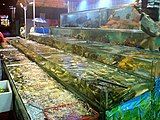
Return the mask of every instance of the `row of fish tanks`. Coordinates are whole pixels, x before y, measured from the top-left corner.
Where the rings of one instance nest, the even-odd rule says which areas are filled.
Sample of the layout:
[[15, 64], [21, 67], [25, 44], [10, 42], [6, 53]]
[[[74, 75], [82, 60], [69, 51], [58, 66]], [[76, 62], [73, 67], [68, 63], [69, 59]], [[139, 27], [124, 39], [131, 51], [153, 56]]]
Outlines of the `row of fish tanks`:
[[[78, 79], [69, 83], [62, 80], [62, 84], [63, 83], [71, 88], [75, 89], [79, 94], [84, 95], [85, 99], [89, 99], [88, 103], [99, 112], [100, 118], [98, 119], [120, 120], [120, 119], [124, 120], [133, 119], [131, 120], [144, 119], [159, 119], [159, 89], [158, 84], [159, 79], [160, 65], [159, 52], [157, 51], [152, 52], [147, 50], [142, 50], [135, 48], [143, 39], [149, 37], [140, 30], [140, 24], [138, 20], [139, 14], [132, 6], [126, 6], [116, 10], [110, 9], [101, 9], [88, 11], [74, 12], [67, 14], [61, 14], [61, 28], [51, 28], [51, 36], [38, 36], [30, 35], [28, 38], [38, 43], [46, 45], [57, 49], [62, 50], [66, 53], [74, 56], [74, 57], [78, 55], [82, 60], [87, 59], [87, 65], [80, 66], [79, 61], [75, 63], [76, 67], [61, 65], [61, 60], [63, 55], [57, 57], [57, 55], [50, 56], [46, 55], [45, 57], [52, 62], [59, 63], [60, 59], [60, 65], [64, 67], [69, 73]], [[159, 42], [159, 38], [156, 38], [155, 43], [156, 50], [160, 46]], [[24, 44], [22, 40], [20, 44]]]
[[[137, 21], [135, 20], [139, 20], [139, 16], [140, 16], [137, 10], [132, 6], [128, 5], [129, 6], [124, 6], [113, 8], [104, 8], [88, 10], [84, 11], [72, 12], [65, 14], [61, 14], [60, 17], [60, 26], [63, 27], [74, 27], [91, 28], [107, 28], [108, 22], [109, 21], [116, 22], [112, 20], [120, 20], [122, 21], [115, 23], [118, 25], [108, 26], [110, 27], [117, 28], [117, 29], [121, 28], [130, 29], [140, 29], [138, 25], [138, 24], [134, 23]], [[129, 24], [128, 26], [125, 24]], [[121, 20], [123, 19], [124, 21]]]
[[[52, 119], [69, 119], [88, 119], [86, 120], [99, 119], [140, 119], [144, 118], [149, 119], [153, 117], [159, 119], [159, 85], [159, 53], [153, 53], [145, 51], [141, 51], [134, 48], [104, 44], [101, 44], [97, 42], [89, 42], [85, 43], [85, 40], [72, 39], [38, 36], [30, 36], [30, 40], [25, 40], [16, 38], [10, 41], [11, 45], [7, 50], [1, 51], [5, 56], [4, 61], [4, 65], [9, 74], [11, 84], [14, 86], [15, 95], [15, 107], [19, 116], [24, 119], [45, 119], [43, 118]], [[101, 50], [101, 48], [106, 47], [106, 49]]]
[[[34, 120], [98, 120], [152, 120], [160, 120], [160, 63], [160, 53], [156, 51], [153, 52], [145, 50], [141, 50], [134, 47], [140, 40], [147, 36], [143, 32], [138, 29], [131, 29], [135, 24], [129, 29], [108, 29], [108, 27], [99, 28], [93, 27], [95, 28], [83, 28], [81, 26], [64, 26], [70, 18], [71, 14], [78, 16], [79, 12], [76, 13], [70, 13], [68, 15], [61, 15], [61, 24], [63, 20], [64, 28], [51, 28], [51, 35], [44, 35], [30, 34], [28, 40], [26, 40], [19, 38], [10, 38], [10, 44], [8, 48], [1, 51], [4, 56], [3, 59], [3, 67], [6, 72], [15, 95], [13, 107], [15, 109], [17, 118], [27, 120], [33, 119]], [[90, 13], [102, 15], [101, 11], [105, 12], [105, 17], [103, 18], [107, 21], [112, 10], [100, 9], [99, 12], [94, 12], [85, 11], [89, 16], [94, 17]], [[81, 17], [71, 23], [78, 22], [78, 25], [80, 25], [87, 19], [81, 13]], [[129, 21], [137, 15], [124, 14], [119, 18], [126, 16]], [[120, 24], [121, 28], [125, 21]], [[91, 23], [89, 18], [87, 24]], [[129, 8], [129, 12], [134, 11]], [[65, 20], [62, 16], [66, 16]], [[94, 20], [98, 19], [98, 15]]]

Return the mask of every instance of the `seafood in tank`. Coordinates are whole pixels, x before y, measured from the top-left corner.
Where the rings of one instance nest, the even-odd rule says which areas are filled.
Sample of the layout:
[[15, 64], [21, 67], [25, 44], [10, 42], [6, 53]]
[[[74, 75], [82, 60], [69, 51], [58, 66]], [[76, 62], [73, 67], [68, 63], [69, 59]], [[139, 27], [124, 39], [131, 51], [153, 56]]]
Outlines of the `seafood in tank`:
[[[21, 98], [26, 107], [27, 111], [32, 119], [37, 119], [41, 120], [45, 117], [43, 113], [44, 109], [50, 107], [54, 106], [58, 106], [62, 104], [69, 104], [78, 103], [78, 106], [76, 106], [78, 115], [81, 116], [85, 115], [88, 116], [88, 115], [93, 116], [93, 115], [89, 110], [93, 108], [89, 107], [87, 110], [84, 106], [85, 103], [81, 101], [70, 92], [64, 89], [65, 88], [58, 83], [52, 78], [48, 76], [48, 74], [43, 71], [38, 65], [34, 64], [29, 64], [30, 62], [30, 60], [24, 62], [22, 59], [22, 65], [20, 60], [18, 65], [13, 64], [9, 64], [9, 66], [7, 66], [7, 70], [8, 69], [12, 79]], [[57, 114], [63, 114], [65, 115], [68, 110], [65, 110], [57, 112]], [[8, 62], [5, 63], [8, 65]], [[15, 55], [17, 54], [15, 51]]]
[[[20, 49], [34, 60], [38, 60], [39, 64], [52, 73], [49, 73], [55, 75], [59, 78], [60, 78], [61, 82], [68, 86], [72, 87], [85, 95], [89, 98], [95, 101], [98, 105], [104, 104], [101, 106], [106, 106], [105, 104], [106, 98], [106, 94], [107, 94], [104, 89], [105, 88], [110, 91], [109, 92], [109, 97], [107, 98], [107, 102], [109, 103], [107, 107], [111, 107], [115, 104], [115, 100], [117, 102], [125, 101], [132, 98], [138, 94], [143, 93], [148, 90], [148, 85], [152, 82], [143, 78], [132, 75], [120, 70], [110, 66], [104, 65], [95, 61], [89, 60], [75, 55], [62, 53], [58, 54], [58, 53], [49, 56], [45, 58], [44, 58], [39, 54], [36, 53], [33, 48], [34, 44], [30, 44], [31, 48], [26, 49], [27, 43], [19, 45], [19, 43], [14, 44], [13, 42], [14, 45]], [[142, 90], [136, 90], [139, 88], [133, 88], [134, 86], [138, 84], [142, 84], [142, 82], [146, 84]], [[117, 94], [117, 89], [123, 89], [121, 93]], [[77, 70], [77, 74], [73, 74], [76, 72], [72, 72], [76, 70]], [[34, 55], [33, 57], [31, 53], [35, 54]], [[44, 59], [39, 59], [39, 57], [41, 58], [42, 57]], [[118, 95], [120, 97], [115, 97]], [[152, 84], [149, 85], [152, 86]], [[139, 91], [144, 91], [142, 92]]]

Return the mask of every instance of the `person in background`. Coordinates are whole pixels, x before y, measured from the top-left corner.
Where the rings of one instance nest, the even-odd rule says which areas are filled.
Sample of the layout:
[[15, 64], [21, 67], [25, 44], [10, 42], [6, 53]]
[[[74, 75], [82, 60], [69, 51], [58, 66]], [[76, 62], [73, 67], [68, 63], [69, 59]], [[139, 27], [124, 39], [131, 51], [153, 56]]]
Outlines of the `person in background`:
[[3, 49], [4, 48], [8, 47], [7, 43], [8, 41], [8, 39], [4, 37], [5, 36], [1, 33], [3, 32], [0, 32], [0, 45]]
[[30, 28], [30, 33], [36, 33], [36, 24]]
[[20, 29], [20, 36], [24, 38], [25, 36], [25, 26], [21, 26]]
[[[141, 17], [141, 27], [142, 31], [146, 33], [147, 35], [148, 33], [148, 37], [146, 39], [142, 40], [138, 46], [138, 48], [144, 49], [149, 48], [149, 50], [153, 51], [154, 49], [154, 41], [156, 37], [160, 36], [160, 26], [158, 25], [159, 17], [160, 0], [142, 0], [141, 3], [141, 11], [140, 9]], [[139, 0], [136, 0], [137, 4], [139, 4]]]

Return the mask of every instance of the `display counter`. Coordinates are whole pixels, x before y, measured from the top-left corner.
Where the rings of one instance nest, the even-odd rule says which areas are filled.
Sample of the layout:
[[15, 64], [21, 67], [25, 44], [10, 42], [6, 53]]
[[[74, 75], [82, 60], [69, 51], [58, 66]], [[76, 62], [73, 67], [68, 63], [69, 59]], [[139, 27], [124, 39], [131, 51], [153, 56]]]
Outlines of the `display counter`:
[[[137, 46], [144, 39], [148, 37], [147, 35], [142, 32], [141, 27], [141, 22], [140, 18], [141, 15], [133, 5], [132, 4], [130, 5], [122, 6], [118, 8], [112, 9], [108, 9], [104, 8], [100, 9], [90, 10], [75, 12], [68, 13], [66, 14], [62, 14], [60, 18], [61, 23], [60, 28], [52, 28], [51, 33], [54, 36], [58, 36], [56, 35], [63, 36], [74, 37], [79, 36], [81, 39], [97, 41], [109, 42], [111, 43], [124, 45], [131, 46]], [[159, 49], [160, 45], [159, 38], [158, 38], [154, 41], [157, 49], [158, 47]], [[149, 21], [148, 25], [152, 23], [150, 22]]]
[[131, 46], [135, 46], [143, 39], [147, 37], [147, 35], [140, 30], [122, 29], [112, 29], [94, 28], [75, 28], [69, 27], [67, 28], [51, 28], [51, 35], [57, 37], [68, 37], [77, 38], [77, 36], [80, 36], [79, 40], [80, 39], [89, 40], [94, 41], [108, 43], [116, 44], [125, 45], [125, 41], [126, 41], [131, 44], [129, 45]]
[[103, 8], [99, 9], [92, 10], [77, 12], [73, 12], [66, 14], [61, 14], [60, 17], [60, 26], [63, 27], [79, 27], [94, 28], [98, 28], [102, 25], [103, 25], [107, 22], [110, 15], [112, 14], [113, 10], [114, 9], [110, 9]]
[[[65, 37], [78, 38], [79, 36], [79, 39], [95, 41], [100, 42], [109, 43], [119, 45], [123, 45], [132, 47], [136, 47], [142, 40], [148, 37], [148, 35], [144, 33], [144, 32], [140, 30], [118, 29], [113, 29], [93, 28], [51, 28], [51, 36], [58, 37]], [[155, 49], [158, 49], [160, 46], [160, 37], [156, 37], [154, 41], [155, 47]]]
[[[36, 62], [45, 70], [58, 81], [65, 86], [68, 86], [65, 88], [73, 91], [71, 92], [76, 91], [79, 95], [83, 95], [85, 99], [86, 99], [94, 106], [99, 106], [99, 109], [110, 109], [114, 107], [114, 106], [118, 104], [141, 94], [153, 87], [152, 82], [144, 79], [124, 72], [114, 68], [110, 66], [104, 65], [91, 60], [88, 60], [84, 58], [70, 54], [63, 53], [61, 50], [59, 54], [59, 52], [52, 48], [46, 47], [40, 44], [30, 41], [25, 41], [22, 40], [18, 41], [12, 41], [12, 44], [18, 48], [23, 52], [31, 59]], [[50, 52], [52, 54], [49, 54], [49, 50]]]
[[[18, 40], [14, 39], [11, 43], [13, 45], [20, 51], [24, 53], [29, 59], [35, 62], [34, 63], [25, 58], [23, 54], [20, 53], [16, 50], [8, 52], [4, 51], [3, 52], [9, 59], [5, 60], [6, 67], [9, 72], [22, 99], [24, 107], [27, 111], [25, 111], [29, 117], [37, 115], [37, 117], [43, 118], [41, 113], [43, 107], [45, 112], [53, 108], [57, 107], [57, 104], [62, 105], [57, 102], [54, 101], [60, 101], [57, 94], [62, 93], [58, 90], [60, 86], [52, 82], [53, 80], [55, 83], [55, 80], [63, 85], [65, 89], [69, 90], [75, 95], [89, 103], [92, 106], [99, 111], [100, 117], [105, 115], [104, 113], [106, 110], [111, 112], [111, 113], [107, 113], [107, 117], [113, 112], [115, 107], [125, 103], [129, 103], [126, 101], [132, 100], [146, 93], [147, 91], [152, 93], [153, 90], [154, 80], [153, 78], [142, 77], [141, 75], [133, 74], [127, 72], [115, 67], [112, 65], [108, 65], [81, 57], [68, 52], [70, 51], [65, 52], [61, 49], [57, 49], [32, 41]], [[125, 53], [132, 54], [133, 50], [135, 53], [134, 49], [130, 49], [125, 46], [123, 50], [117, 48], [115, 52], [113, 46], [107, 46], [108, 49], [111, 49], [111, 54], [115, 53], [120, 54]], [[49, 96], [46, 94], [50, 93], [49, 98], [51, 97], [50, 88], [56, 85], [56, 91], [60, 92], [52, 95], [56, 95], [56, 100], [51, 102], [48, 98], [44, 99], [40, 95]], [[69, 40], [64, 39], [66, 40], [70, 46], [74, 43], [82, 45], [87, 44], [83, 41]], [[48, 43], [54, 45], [54, 46], [58, 45], [56, 41], [52, 41], [52, 39], [47, 39], [43, 35], [44, 43]], [[89, 42], [87, 48], [102, 47], [101, 44]], [[134, 57], [139, 59], [144, 57], [143, 54], [137, 54], [136, 53]], [[149, 55], [151, 54], [145, 53], [149, 56], [145, 58], [148, 60], [156, 54]], [[48, 73], [52, 78], [46, 76], [42, 71], [42, 69]], [[35, 93], [36, 90], [41, 91], [42, 85], [45, 91]], [[66, 44], [61, 44], [61, 48], [68, 47], [69, 48]], [[63, 94], [65, 97], [63, 101], [67, 99], [65, 95], [70, 96], [69, 94], [65, 93]], [[44, 77], [45, 81], [42, 79], [39, 80], [39, 77], [42, 78]], [[37, 112], [31, 112], [38, 108]], [[41, 40], [40, 36], [37, 40]], [[46, 90], [50, 90], [46, 93], [45, 92]], [[158, 55], [156, 59], [159, 59]], [[142, 64], [145, 60], [142, 60]], [[46, 89], [45, 87], [46, 83], [47, 85]], [[38, 63], [39, 67], [36, 65]], [[67, 106], [69, 104], [66, 102]], [[118, 46], [115, 47], [118, 48]]]
[[[158, 91], [159, 89], [157, 81], [158, 81], [156, 78], [155, 82], [156, 84], [154, 90], [155, 92], [146, 92], [143, 94], [137, 94], [137, 97], [121, 104], [110, 111], [107, 110], [106, 115], [106, 119], [128, 119], [128, 117], [132, 116], [136, 119], [143, 118], [145, 118], [156, 117], [152, 115], [151, 109], [155, 109], [156, 115], [158, 119], [159, 118], [157, 109], [158, 110], [160, 108], [156, 107], [159, 103], [159, 93]], [[80, 76], [83, 71], [83, 69], [80, 69], [79, 66], [75, 66], [78, 61], [79, 64], [80, 62], [83, 66], [83, 64], [78, 59], [78, 57], [72, 57], [69, 55], [65, 55], [61, 53], [60, 56], [56, 51], [56, 54], [48, 54], [47, 50], [45, 51], [47, 52], [45, 55], [44, 51], [42, 55], [42, 56], [53, 62], [55, 62], [59, 64], [61, 66], [65, 67], [67, 71], [71, 71], [69, 72], [74, 74], [73, 75], [77, 74], [76, 75], [81, 78]], [[159, 53], [153, 53], [145, 51], [137, 51], [136, 49], [124, 47], [124, 49], [119, 49], [120, 46], [116, 46], [116, 48], [119, 48], [114, 51], [114, 53], [120, 52], [121, 54], [132, 55], [136, 59], [142, 60], [143, 61], [142, 63], [146, 62], [144, 61], [148, 62], [152, 59], [153, 60], [158, 60], [159, 62]], [[92, 64], [93, 68], [90, 70], [93, 72], [91, 72], [88, 71], [90, 75], [91, 75], [90, 78], [87, 73], [86, 77], [88, 76], [89, 78], [85, 78], [88, 80], [92, 78], [93, 80], [92, 76], [96, 77], [100, 76], [100, 81], [101, 80], [104, 81], [101, 78], [106, 76], [108, 77], [110, 76], [105, 73], [103, 74], [104, 71], [109, 71], [106, 69], [102, 70], [102, 68], [106, 68], [104, 66], [100, 66], [94, 62], [94, 65]], [[61, 44], [61, 48], [59, 45], [58, 47], [58, 42], [51, 42], [51, 38], [49, 43], [54, 45], [54, 48], [57, 44], [57, 48], [62, 49], [67, 46], [68, 47], [67, 50], [69, 50], [69, 46], [66, 45], [68, 44]], [[86, 43], [83, 41], [74, 41], [74, 39], [67, 41], [66, 39], [62, 42], [73, 43]], [[72, 60], [71, 65], [73, 64], [73, 66], [68, 66], [67, 64], [68, 62], [64, 65], [63, 61], [68, 58], [70, 62]], [[27, 46], [27, 43], [33, 51], [34, 50], [32, 46], [33, 46], [33, 43], [31, 44], [21, 41], [20, 41], [23, 45]], [[141, 84], [140, 83], [139, 87], [135, 86], [136, 90], [134, 91], [142, 91], [137, 89], [138, 87], [142, 88], [145, 86]], [[157, 62], [155, 65], [158, 73], [160, 64]], [[119, 82], [123, 84], [123, 85], [127, 83], [121, 81], [123, 80], [117, 76], [119, 78], [115, 81], [120, 80]], [[101, 44], [92, 45], [92, 43], [91, 46], [92, 48], [96, 46], [102, 47]], [[41, 41], [42, 43], [48, 43], [47, 39], [45, 37], [45, 41]], [[106, 46], [107, 50], [111, 47], [113, 51], [113, 46]], [[93, 83], [96, 84], [98, 83], [96, 81], [96, 83], [92, 81], [89, 82], [91, 88], [91, 84]], [[131, 108], [127, 108], [127, 106], [130, 106], [130, 104], [134, 104]], [[157, 101], [155, 103], [151, 103], [149, 102], [153, 100]], [[109, 82], [112, 82], [112, 86], [114, 84], [110, 78]], [[148, 105], [148, 107], [143, 107], [143, 105]], [[118, 75], [115, 73], [117, 72], [115, 72], [111, 74]], [[155, 98], [151, 96], [155, 94]], [[116, 79], [115, 75], [114, 77], [113, 76], [114, 80]], [[156, 103], [155, 107], [151, 104], [155, 104]], [[142, 113], [142, 108], [145, 112]], [[41, 39], [37, 39], [37, 41], [40, 42], [39, 40]], [[96, 68], [96, 71], [94, 71], [94, 69], [92, 69], [95, 68]], [[74, 63], [74, 62], [76, 58], [76, 63]], [[92, 89], [93, 92], [96, 89]], [[109, 89], [105, 89], [106, 92]], [[129, 111], [132, 114], [128, 114]], [[149, 112], [151, 113], [149, 114], [145, 114]], [[118, 113], [119, 115], [119, 117], [117, 117], [117, 115]], [[38, 48], [40, 49], [43, 51], [42, 48]], [[126, 79], [127, 75], [127, 73], [125, 77]], [[123, 114], [120, 114], [122, 112], [123, 110]], [[86, 67], [89, 69], [89, 66]], [[160, 75], [156, 75], [155, 77], [158, 76]], [[73, 68], [75, 69], [77, 70], [73, 70]], [[105, 82], [107, 82], [105, 78]], [[91, 43], [93, 42], [88, 43], [90, 44]], [[135, 54], [132, 53], [136, 52], [135, 53]], [[151, 64], [153, 63], [151, 62], [150, 62]], [[108, 70], [111, 71], [111, 70], [112, 69]], [[102, 72], [101, 73], [101, 74], [98, 73]], [[122, 72], [121, 76], [123, 74]], [[150, 80], [152, 80], [151, 77]], [[153, 79], [152, 83], [154, 81]], [[101, 85], [103, 84], [101, 83], [100, 83]], [[97, 85], [96, 86], [93, 87], [97, 87]], [[118, 89], [117, 86], [116, 89]], [[153, 91], [153, 90], [154, 89], [150, 90]], [[86, 93], [84, 92], [83, 92], [84, 94]], [[128, 93], [127, 97], [129, 95]], [[123, 87], [125, 86], [120, 86]]]
[[126, 72], [131, 74], [135, 74], [145, 78], [149, 79], [153, 78], [152, 79], [156, 76], [158, 76], [154, 74], [159, 74], [159, 70], [157, 70], [157, 66], [159, 66], [159, 60], [160, 60], [159, 56], [159, 52], [153, 52], [141, 50], [139, 50], [133, 47], [129, 47], [125, 46], [108, 44], [107, 43], [97, 42], [86, 40], [80, 40], [73, 38], [63, 37], [59, 38], [53, 37], [44, 37], [30, 36], [30, 39], [34, 40], [40, 43], [45, 44], [50, 46], [55, 47], [61, 50], [63, 50], [67, 52], [71, 52], [78, 55], [95, 60], [108, 65], [113, 66], [122, 70]]
[[15, 109], [17, 119], [24, 120], [33, 120], [37, 119], [40, 120], [44, 120], [44, 118], [51, 119], [68, 119], [72, 118], [81, 119], [87, 119], [85, 118], [92, 119], [98, 119], [99, 115], [96, 111], [91, 108], [88, 104], [82, 101], [70, 92], [64, 89], [65, 88], [58, 83], [46, 73], [35, 63], [26, 58], [24, 54], [23, 54], [18, 51], [12, 47], [11, 49], [13, 48], [13, 50], [7, 49], [9, 50], [7, 50], [1, 51], [1, 54], [5, 55], [3, 65], [8, 77], [9, 77], [10, 83], [13, 90], [14, 96], [14, 111]]

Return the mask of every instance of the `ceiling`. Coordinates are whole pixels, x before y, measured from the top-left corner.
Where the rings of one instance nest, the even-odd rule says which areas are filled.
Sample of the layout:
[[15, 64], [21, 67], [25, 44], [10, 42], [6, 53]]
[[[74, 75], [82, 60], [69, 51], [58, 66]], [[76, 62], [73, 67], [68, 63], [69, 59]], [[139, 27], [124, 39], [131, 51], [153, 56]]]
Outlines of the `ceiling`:
[[17, 0], [1, 0], [0, 5], [0, 9], [11, 6], [15, 6], [17, 2]]
[[6, 14], [10, 14], [11, 8], [10, 10], [11, 6], [16, 6], [17, 0], [1, 0], [0, 5], [0, 15]]
[[[35, 0], [36, 6], [39, 7], [39, 6], [42, 7], [51, 7], [60, 8], [64, 8], [66, 4], [66, 0]], [[18, 0], [17, 4], [24, 3], [22, 4], [26, 4], [32, 6], [32, 4], [28, 4], [34, 1], [32, 0]]]
[[[20, 4], [21, 3], [29, 5], [29, 3], [33, 1], [34, 0], [0, 0], [1, 1], [0, 4], [0, 15], [7, 14], [11, 12], [10, 8], [12, 7], [10, 6], [15, 6]], [[66, 7], [66, 3], [65, 0], [35, 0], [36, 2], [36, 6], [39, 7], [37, 6], [44, 7], [49, 7], [60, 8], [64, 8]]]

